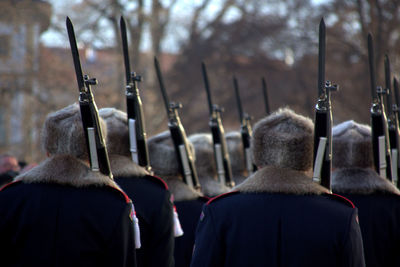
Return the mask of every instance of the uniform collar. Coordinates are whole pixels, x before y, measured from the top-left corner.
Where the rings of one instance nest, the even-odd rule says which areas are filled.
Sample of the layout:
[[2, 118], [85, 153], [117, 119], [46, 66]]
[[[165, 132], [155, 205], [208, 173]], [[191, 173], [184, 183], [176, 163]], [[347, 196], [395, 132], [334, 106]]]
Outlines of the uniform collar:
[[366, 195], [375, 193], [379, 193], [392, 194], [400, 195], [400, 191], [390, 182], [388, 180], [381, 177], [372, 169], [360, 168], [343, 168], [335, 171], [332, 176], [332, 190], [337, 193], [341, 193], [358, 194]]
[[279, 193], [283, 194], [306, 195], [318, 195], [326, 193], [329, 193], [329, 190], [312, 181], [311, 177], [307, 176], [305, 172], [271, 166], [267, 166], [258, 170], [250, 176], [242, 183], [234, 188], [232, 189], [244, 193]]

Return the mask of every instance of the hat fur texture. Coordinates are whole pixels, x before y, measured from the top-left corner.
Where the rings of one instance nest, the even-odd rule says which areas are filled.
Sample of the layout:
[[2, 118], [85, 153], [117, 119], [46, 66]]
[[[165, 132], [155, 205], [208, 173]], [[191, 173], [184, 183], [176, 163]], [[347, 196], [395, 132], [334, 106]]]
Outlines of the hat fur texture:
[[[80, 159], [89, 160], [87, 146], [84, 134], [79, 104], [75, 103], [55, 112], [49, 114], [46, 119], [41, 133], [42, 145], [43, 149], [52, 155], [63, 154], [71, 155]], [[103, 138], [106, 138], [107, 133], [105, 124], [101, 118], [99, 118], [100, 125], [103, 134]]]
[[129, 131], [127, 123], [127, 115], [125, 112], [118, 110], [114, 108], [103, 108], [99, 110], [99, 114], [104, 121], [106, 122], [108, 135], [107, 136], [107, 145], [108, 153], [130, 157], [131, 155], [130, 150]]
[[195, 151], [196, 159], [195, 164], [203, 194], [209, 197], [212, 197], [228, 192], [229, 188], [225, 185], [220, 183], [218, 180], [216, 165], [215, 160], [213, 144], [212, 135], [208, 133], [198, 133], [192, 135], [188, 137], [189, 142], [192, 144]]
[[165, 131], [149, 138], [148, 141], [149, 156], [151, 165], [154, 172], [157, 176], [179, 176], [181, 177], [178, 160], [172, 140], [171, 136], [169, 131]]
[[272, 166], [291, 169], [301, 171], [306, 171], [311, 170], [313, 153], [313, 123], [310, 119], [295, 113], [288, 108], [283, 108], [262, 119], [255, 124], [251, 144], [254, 163], [259, 167]]
[[332, 145], [333, 157], [332, 164], [333, 168], [346, 168], [350, 167], [369, 168], [374, 168], [372, 145], [371, 128], [367, 125], [359, 124], [351, 120], [339, 124], [332, 129]]
[[225, 134], [225, 138], [230, 158], [231, 166], [233, 177], [235, 184], [239, 184], [248, 176], [244, 154], [243, 143], [241, 133], [237, 131], [230, 131]]

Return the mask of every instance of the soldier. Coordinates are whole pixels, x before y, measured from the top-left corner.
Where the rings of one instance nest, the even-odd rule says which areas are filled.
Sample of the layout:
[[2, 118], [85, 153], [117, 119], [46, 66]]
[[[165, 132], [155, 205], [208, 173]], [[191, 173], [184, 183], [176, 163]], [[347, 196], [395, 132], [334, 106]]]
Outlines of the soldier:
[[209, 201], [203, 210], [196, 235], [195, 248], [191, 266], [309, 266], [364, 266], [361, 235], [357, 219], [357, 212], [352, 203], [342, 198], [329, 194], [327, 189], [313, 182], [310, 176], [313, 147], [313, 124], [311, 120], [296, 114], [288, 109], [283, 109], [261, 120], [255, 126], [251, 143], [254, 161], [259, 169], [231, 192], [215, 198]]
[[15, 177], [19, 174], [20, 170], [20, 166], [19, 166], [17, 158], [11, 155], [7, 154], [2, 154], [4, 155], [0, 155], [0, 186], [1, 186], [8, 183], [12, 181], [14, 177]]
[[[0, 248], [1, 266], [132, 266], [136, 266], [136, 262], [134, 234], [134, 213], [132, 202], [113, 180], [99, 172], [91, 171], [89, 167], [89, 158], [83, 130], [79, 106], [75, 104], [48, 115], [42, 131], [42, 144], [49, 157], [33, 169], [15, 178], [14, 182], [3, 187], [0, 192]], [[101, 124], [105, 127], [104, 122], [100, 120]]]
[[231, 164], [233, 177], [235, 184], [238, 185], [244, 181], [249, 175], [246, 168], [244, 153], [242, 138], [241, 133], [237, 131], [230, 131], [225, 134], [226, 141], [230, 157]]
[[169, 131], [165, 131], [148, 139], [149, 155], [151, 164], [155, 174], [164, 178], [174, 197], [174, 200], [184, 234], [185, 235], [175, 238], [175, 249], [174, 254], [176, 267], [186, 267], [190, 265], [191, 257], [192, 257], [195, 231], [201, 211], [203, 205], [208, 199], [204, 197], [198, 192], [184, 183], [182, 176], [179, 171], [179, 163], [174, 149]]
[[333, 192], [342, 194], [350, 199], [358, 207], [359, 211], [360, 226], [363, 238], [366, 266], [400, 266], [400, 256], [398, 252], [400, 248], [400, 228], [398, 223], [400, 220], [400, 192], [392, 183], [378, 175], [374, 169], [371, 136], [371, 130], [369, 126], [359, 124], [353, 121], [347, 121], [338, 125], [333, 128], [333, 166], [335, 170], [332, 177], [332, 186]]
[[113, 108], [104, 108], [99, 110], [99, 114], [107, 124], [107, 133], [108, 131], [107, 145], [111, 167], [116, 182], [128, 195], [135, 202], [135, 208], [139, 221], [141, 237], [141, 248], [136, 251], [138, 266], [174, 266], [174, 260], [173, 256], [174, 246], [174, 236], [173, 205], [171, 201], [171, 195], [165, 182], [161, 179], [151, 175], [142, 167], [132, 161], [129, 142], [129, 133], [126, 113]]
[[205, 133], [200, 133], [198, 134], [194, 134], [188, 137], [188, 139], [193, 146], [195, 151], [196, 159], [195, 163], [198, 174], [200, 185], [201, 183], [201, 189], [203, 194], [208, 197], [214, 197], [221, 194], [228, 192], [229, 188], [225, 185], [218, 181], [216, 165], [214, 159], [213, 141], [211, 134]]

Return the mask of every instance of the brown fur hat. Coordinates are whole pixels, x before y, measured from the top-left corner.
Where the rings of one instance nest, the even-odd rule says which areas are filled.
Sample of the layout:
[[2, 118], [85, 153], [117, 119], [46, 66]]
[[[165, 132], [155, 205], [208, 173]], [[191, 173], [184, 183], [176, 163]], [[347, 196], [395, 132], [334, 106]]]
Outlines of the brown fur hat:
[[207, 133], [200, 133], [194, 134], [188, 137], [189, 142], [192, 144], [195, 151], [196, 159], [195, 163], [197, 171], [199, 176], [208, 176], [212, 177], [216, 176], [217, 172], [214, 157], [213, 142], [211, 134]]
[[106, 123], [107, 125], [107, 133], [108, 131], [107, 140], [107, 147], [109, 154], [115, 154], [129, 157], [131, 156], [130, 149], [129, 136], [129, 132], [127, 122], [127, 115], [125, 112], [118, 110], [114, 108], [103, 108], [99, 110], [99, 114]]
[[254, 162], [258, 167], [271, 166], [286, 168], [301, 171], [309, 171], [312, 165], [313, 149], [313, 123], [310, 119], [295, 113], [287, 107], [279, 110], [255, 123], [251, 144]]
[[244, 155], [243, 145], [241, 133], [237, 131], [230, 131], [225, 134], [226, 141], [230, 159], [232, 171], [234, 178], [235, 182], [238, 183], [238, 180], [242, 180], [247, 176], [247, 172]]
[[171, 138], [170, 131], [165, 131], [149, 138], [147, 144], [148, 144], [149, 154], [150, 163], [155, 174], [163, 177], [166, 176], [180, 176], [179, 164], [178, 160], [173, 143]]
[[341, 168], [356, 167], [363, 168], [374, 167], [371, 136], [371, 131], [370, 126], [359, 124], [351, 120], [337, 125], [332, 130], [332, 140], [333, 160], [332, 164], [334, 168]]
[[[55, 112], [49, 114], [46, 119], [41, 134], [42, 146], [44, 150], [53, 155], [60, 154], [66, 154], [74, 156], [81, 159], [88, 160], [88, 154], [86, 142], [83, 129], [79, 105], [75, 103]], [[102, 129], [103, 137], [106, 138], [107, 134], [105, 122], [100, 118], [100, 124]]]

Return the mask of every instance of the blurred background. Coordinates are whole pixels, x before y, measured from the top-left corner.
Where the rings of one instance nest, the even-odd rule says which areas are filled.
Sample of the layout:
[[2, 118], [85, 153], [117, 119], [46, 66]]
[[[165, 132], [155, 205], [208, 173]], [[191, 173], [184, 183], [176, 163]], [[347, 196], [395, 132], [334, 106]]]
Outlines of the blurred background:
[[384, 85], [383, 59], [385, 52], [389, 55], [394, 76], [399, 72], [400, 28], [399, 0], [339, 0], [323, 1], [301, 0], [136, 0], [0, 0], [0, 153], [10, 153], [27, 162], [38, 162], [45, 157], [40, 147], [40, 129], [47, 114], [78, 100], [78, 91], [65, 24], [66, 15], [70, 17], [74, 25], [84, 73], [97, 78], [100, 84], [92, 88], [98, 107], [114, 107], [125, 110], [125, 77], [119, 27], [119, 19], [122, 14], [127, 21], [132, 69], [144, 78], [139, 87], [144, 107], [148, 137], [167, 129], [166, 114], [153, 64], [153, 56], [159, 57], [170, 100], [182, 103], [181, 118], [187, 134], [208, 130], [208, 108], [201, 70], [201, 61], [206, 63], [214, 102], [226, 109], [222, 116], [225, 130], [239, 130], [240, 126], [232, 79], [234, 74], [238, 78], [244, 111], [254, 116], [254, 122], [266, 115], [260, 78], [264, 76], [267, 82], [271, 111], [286, 105], [302, 114], [313, 118], [317, 95], [318, 23], [323, 16], [327, 26], [326, 78], [340, 85], [340, 91], [332, 94], [332, 107], [335, 124], [350, 119], [369, 124], [369, 110], [371, 102], [366, 41], [368, 32], [373, 33], [378, 80], [378, 84]]

